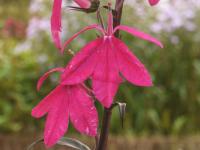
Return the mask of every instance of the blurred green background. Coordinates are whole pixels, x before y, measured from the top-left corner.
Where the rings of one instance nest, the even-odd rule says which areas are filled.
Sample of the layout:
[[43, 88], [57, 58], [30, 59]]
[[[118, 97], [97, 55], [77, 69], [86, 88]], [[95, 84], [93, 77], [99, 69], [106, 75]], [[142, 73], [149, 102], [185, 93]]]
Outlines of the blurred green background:
[[[122, 23], [127, 25], [136, 27], [154, 36], [161, 40], [165, 47], [161, 49], [148, 42], [137, 39], [125, 33], [121, 33], [122, 38], [149, 70], [153, 78], [154, 86], [150, 88], [137, 87], [126, 82], [121, 85], [115, 100], [127, 103], [127, 110], [124, 127], [122, 130], [119, 116], [117, 108], [113, 113], [111, 127], [111, 132], [114, 134], [139, 136], [160, 135], [173, 135], [177, 136], [188, 135], [198, 135], [200, 131], [200, 28], [200, 3], [196, 1], [185, 1], [179, 0], [175, 1], [163, 0], [157, 7], [150, 7], [147, 2], [139, 1], [134, 2], [130, 0], [125, 4]], [[51, 2], [43, 0], [0, 0], [0, 134], [14, 133], [39, 132], [43, 130], [44, 119], [37, 120], [31, 117], [30, 113], [32, 108], [57, 84], [58, 74], [53, 74], [45, 83], [40, 93], [36, 92], [36, 84], [39, 77], [45, 72], [52, 68], [59, 66], [65, 66], [71, 57], [67, 55], [61, 56], [53, 44], [50, 35], [49, 21], [51, 13]], [[95, 14], [85, 14], [78, 12], [69, 11], [64, 3], [63, 12], [63, 33], [62, 38], [65, 40], [85, 26], [96, 22]], [[82, 35], [74, 42], [70, 43], [70, 48], [75, 51], [79, 50], [85, 43], [95, 38], [97, 32], [91, 31]], [[103, 110], [99, 107], [100, 115]], [[71, 134], [73, 130], [70, 126]]]

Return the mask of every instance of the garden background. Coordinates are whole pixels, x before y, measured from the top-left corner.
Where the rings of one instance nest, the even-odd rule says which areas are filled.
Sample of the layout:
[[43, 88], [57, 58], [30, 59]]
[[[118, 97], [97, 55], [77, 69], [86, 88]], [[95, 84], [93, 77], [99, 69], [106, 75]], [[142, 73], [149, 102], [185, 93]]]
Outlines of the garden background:
[[[125, 0], [125, 5], [122, 20], [122, 24], [136, 27], [158, 38], [164, 45], [164, 49], [161, 49], [148, 42], [140, 40], [122, 32], [121, 36], [130, 48], [145, 65], [151, 73], [154, 82], [154, 86], [149, 88], [137, 87], [125, 82], [120, 87], [116, 100], [127, 103], [127, 110], [124, 124], [124, 128], [122, 128], [117, 108], [113, 113], [112, 118], [111, 129], [110, 149], [119, 149], [130, 150], [134, 149], [143, 150], [147, 149], [164, 150], [195, 150], [200, 149], [200, 40], [200, 1], [196, 0], [162, 0], [156, 7], [150, 7], [146, 0]], [[35, 140], [42, 135], [44, 119], [37, 120], [31, 117], [30, 113], [32, 108], [57, 84], [58, 74], [52, 75], [45, 83], [41, 92], [36, 92], [36, 84], [38, 79], [43, 73], [52, 68], [59, 66], [64, 66], [69, 61], [70, 56], [66, 54], [62, 56], [56, 49], [52, 41], [50, 34], [50, 18], [52, 1], [42, 0], [0, 0], [0, 146], [0, 150], [14, 150], [20, 150]], [[86, 15], [80, 12], [69, 11], [65, 5], [73, 5], [71, 2], [66, 0], [63, 9], [63, 32], [62, 39], [65, 40], [85, 26], [96, 22], [94, 13]], [[87, 42], [95, 38], [96, 34], [94, 31], [87, 31], [91, 34], [83, 34], [74, 42], [69, 46], [73, 51], [77, 51]], [[84, 141], [91, 143], [88, 139], [83, 136], [79, 136], [70, 125], [70, 130], [67, 135], [74, 137], [78, 136]], [[102, 112], [101, 107], [99, 109], [100, 115]]]

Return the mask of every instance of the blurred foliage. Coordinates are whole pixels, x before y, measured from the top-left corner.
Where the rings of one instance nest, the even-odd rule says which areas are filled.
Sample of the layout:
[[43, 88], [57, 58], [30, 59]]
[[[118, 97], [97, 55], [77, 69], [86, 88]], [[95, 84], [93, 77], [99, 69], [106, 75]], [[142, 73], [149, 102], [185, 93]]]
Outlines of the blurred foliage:
[[[199, 117], [200, 111], [200, 50], [199, 46], [200, 40], [200, 31], [199, 27], [194, 33], [181, 28], [176, 30], [173, 34], [167, 33], [162, 33], [158, 36], [165, 45], [165, 49], [160, 49], [153, 45], [147, 42], [139, 40], [127, 34], [121, 33], [123, 39], [150, 71], [154, 81], [154, 86], [150, 88], [137, 87], [125, 82], [120, 87], [116, 100], [127, 103], [127, 111], [124, 127], [122, 130], [119, 116], [117, 108], [113, 113], [111, 131], [114, 133], [143, 135], [160, 134], [168, 135], [169, 134], [179, 135], [186, 134], [197, 134], [200, 130], [200, 119]], [[35, 131], [35, 128], [42, 129], [44, 121], [39, 121], [32, 118], [30, 114], [31, 110], [57, 83], [58, 74], [52, 75], [45, 83], [40, 93], [37, 93], [35, 88], [38, 77], [51, 68], [58, 66], [65, 66], [71, 56], [61, 56], [56, 50], [49, 36], [41, 31], [40, 38], [31, 41], [31, 47], [19, 52], [16, 49], [17, 46], [25, 41], [26, 37], [20, 38], [9, 36], [4, 36], [2, 31], [6, 19], [10, 17], [23, 21], [27, 25], [30, 16], [28, 12], [29, 1], [20, 0], [16, 1], [0, 0], [0, 25], [1, 23], [0, 45], [0, 132], [18, 132], [26, 130]], [[75, 12], [73, 16], [66, 14], [68, 28], [67, 38], [82, 27], [88, 24], [88, 22], [94, 22], [95, 15], [91, 13], [90, 17], [93, 18], [88, 21], [88, 17], [83, 14]], [[123, 24], [138, 26], [148, 32], [148, 22], [152, 22], [153, 17], [150, 17], [151, 20], [139, 20], [133, 16], [123, 17]], [[74, 50], [80, 49], [82, 45], [97, 36], [93, 31], [89, 31], [88, 34], [84, 34], [71, 44], [70, 48]], [[172, 44], [170, 37], [175, 35], [179, 40], [179, 44]], [[200, 26], [200, 20], [198, 15], [195, 21], [197, 26]], [[125, 14], [131, 14], [131, 8], [127, 8]], [[102, 111], [98, 103], [97, 104], [101, 115]], [[82, 21], [77, 23], [80, 19]]]

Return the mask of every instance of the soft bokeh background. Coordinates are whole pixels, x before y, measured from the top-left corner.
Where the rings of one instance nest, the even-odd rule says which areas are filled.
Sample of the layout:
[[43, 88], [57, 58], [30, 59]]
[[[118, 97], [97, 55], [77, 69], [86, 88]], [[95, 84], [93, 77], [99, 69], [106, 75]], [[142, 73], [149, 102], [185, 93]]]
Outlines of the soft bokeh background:
[[[146, 0], [126, 0], [126, 4], [124, 8], [122, 23], [127, 25], [136, 27], [160, 39], [164, 43], [165, 48], [161, 49], [148, 42], [140, 40], [122, 32], [123, 39], [131, 49], [146, 66], [151, 73], [154, 83], [154, 87], [148, 88], [143, 88], [134, 86], [126, 82], [121, 85], [116, 100], [127, 103], [127, 110], [124, 128], [122, 128], [117, 108], [113, 113], [111, 127], [112, 137], [109, 149], [131, 149], [148, 150], [153, 149], [158, 150], [162, 149], [183, 150], [195, 150], [200, 149], [200, 40], [200, 1], [196, 0], [161, 0], [160, 4], [155, 7], [150, 7]], [[61, 56], [56, 49], [52, 42], [49, 23], [50, 18], [52, 1], [42, 0], [0, 0], [0, 142], [2, 146], [0, 149], [6, 150], [17, 149], [21, 149], [41, 135], [43, 129], [44, 119], [37, 120], [31, 117], [30, 113], [32, 108], [57, 84], [58, 74], [53, 74], [45, 83], [40, 93], [36, 92], [36, 83], [38, 79], [43, 73], [52, 68], [59, 66], [65, 66], [71, 57], [67, 55]], [[83, 13], [70, 11], [64, 6], [72, 4], [66, 0], [66, 2], [63, 7], [63, 32], [62, 39], [65, 40], [86, 25], [96, 22], [95, 18], [95, 14], [84, 15]], [[69, 46], [72, 50], [77, 51], [87, 42], [95, 38], [96, 32], [91, 31], [82, 35], [74, 42]], [[75, 132], [71, 126], [68, 135], [74, 136]], [[83, 141], [90, 141], [83, 136]], [[100, 114], [102, 114], [102, 110], [98, 105]]]

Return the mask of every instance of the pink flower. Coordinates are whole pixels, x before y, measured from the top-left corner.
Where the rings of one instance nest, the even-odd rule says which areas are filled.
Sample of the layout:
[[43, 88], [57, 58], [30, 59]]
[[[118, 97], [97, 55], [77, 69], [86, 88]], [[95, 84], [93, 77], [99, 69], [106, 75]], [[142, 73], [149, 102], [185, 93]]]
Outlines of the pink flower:
[[149, 0], [150, 5], [152, 5], [152, 6], [157, 4], [160, 0]]
[[[82, 84], [75, 85], [59, 85], [47, 96], [32, 110], [32, 116], [38, 118], [39, 118], [47, 114], [47, 119], [46, 119], [44, 135], [44, 141], [48, 148], [49, 147], [53, 146], [65, 133], [67, 131], [69, 120], [70, 119], [75, 128], [81, 133], [84, 133], [91, 136], [96, 136], [97, 132], [98, 120], [98, 116], [97, 111], [90, 96], [88, 95], [86, 90]], [[62, 68], [55, 68], [46, 73], [42, 76], [38, 82], [37, 89], [39, 90], [44, 80], [48, 77], [50, 73], [57, 71], [63, 72], [65, 70]]]
[[108, 26], [107, 31], [97, 25], [92, 25], [85, 28], [80, 31], [70, 38], [65, 44], [61, 51], [75, 38], [80, 34], [85, 31], [91, 29], [96, 29], [102, 32], [102, 37], [98, 38], [95, 40], [89, 43], [80, 50], [70, 62], [62, 76], [61, 84], [66, 85], [77, 84], [82, 82], [89, 77], [92, 79], [92, 85], [94, 93], [97, 98], [105, 107], [109, 108], [117, 91], [119, 85], [122, 81], [122, 77], [123, 77], [133, 84], [140, 86], [152, 86], [152, 81], [150, 76], [144, 65], [140, 62], [134, 54], [130, 52], [127, 46], [118, 38], [114, 37], [114, 33], [118, 30], [122, 30], [127, 32], [137, 37], [151, 42], [161, 47], [164, 47], [159, 41], [149, 35], [142, 32], [134, 28], [128, 27], [129, 26], [120, 25], [113, 29], [113, 18], [111, 13], [109, 13]]
[[[51, 27], [52, 35], [54, 42], [56, 46], [56, 47], [60, 49], [61, 47], [60, 35], [61, 29], [61, 12], [62, 4], [62, 0], [54, 0], [53, 8], [52, 12], [51, 21]], [[89, 8], [91, 4], [90, 0], [73, 0], [82, 8]]]

